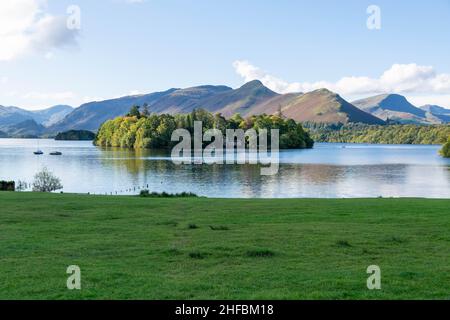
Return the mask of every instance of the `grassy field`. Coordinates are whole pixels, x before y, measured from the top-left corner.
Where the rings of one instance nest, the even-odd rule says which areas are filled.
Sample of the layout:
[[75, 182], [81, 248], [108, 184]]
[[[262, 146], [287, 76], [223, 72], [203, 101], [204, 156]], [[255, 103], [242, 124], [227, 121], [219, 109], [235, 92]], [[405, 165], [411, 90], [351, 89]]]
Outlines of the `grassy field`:
[[[279, 200], [236, 200], [191, 198], [183, 199], [165, 199], [25, 193], [0, 193], [0, 299], [295, 299], [450, 299], [450, 200], [398, 199], [361, 199], [343, 200], [307, 199]], [[373, 264], [381, 266], [382, 290], [369, 291], [366, 286], [366, 268]], [[66, 268], [70, 265], [81, 266], [82, 290], [69, 291], [66, 287]]]

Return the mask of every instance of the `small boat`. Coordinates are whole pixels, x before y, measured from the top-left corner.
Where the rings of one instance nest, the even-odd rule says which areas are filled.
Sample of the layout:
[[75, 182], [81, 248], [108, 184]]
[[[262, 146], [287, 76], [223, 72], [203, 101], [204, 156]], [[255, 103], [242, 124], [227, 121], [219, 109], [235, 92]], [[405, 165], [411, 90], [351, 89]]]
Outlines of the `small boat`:
[[55, 155], [53, 156], [57, 155], [56, 156], [62, 155], [62, 153], [58, 151], [54, 151], [56, 152], [51, 152], [50, 155]]
[[32, 152], [36, 155], [42, 155], [45, 153], [40, 149], [39, 144], [39, 140], [37, 140], [37, 150], [34, 152]]

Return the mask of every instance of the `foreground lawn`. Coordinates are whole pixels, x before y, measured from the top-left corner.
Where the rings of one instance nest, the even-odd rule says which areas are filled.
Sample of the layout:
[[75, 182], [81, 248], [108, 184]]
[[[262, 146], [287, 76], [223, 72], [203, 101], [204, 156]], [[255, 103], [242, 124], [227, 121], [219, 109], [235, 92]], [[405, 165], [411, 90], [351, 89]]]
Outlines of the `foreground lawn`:
[[[293, 299], [404, 299], [409, 298], [450, 299], [450, 200], [396, 199], [363, 199], [341, 200], [309, 199], [276, 200], [166, 199], [22, 193], [0, 193], [0, 299]], [[369, 291], [366, 286], [366, 268], [373, 264], [381, 266], [382, 290]], [[82, 290], [69, 291], [66, 287], [66, 267], [77, 264], [81, 268]]]

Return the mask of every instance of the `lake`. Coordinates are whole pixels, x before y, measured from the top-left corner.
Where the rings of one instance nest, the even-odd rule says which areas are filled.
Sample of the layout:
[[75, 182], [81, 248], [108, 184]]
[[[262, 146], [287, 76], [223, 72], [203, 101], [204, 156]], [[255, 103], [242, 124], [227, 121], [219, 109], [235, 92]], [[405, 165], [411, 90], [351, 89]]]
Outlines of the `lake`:
[[[104, 149], [93, 146], [92, 142], [21, 139], [0, 139], [0, 180], [20, 180], [31, 182], [35, 173], [45, 166], [61, 179], [65, 192], [121, 195], [138, 193], [140, 189], [147, 188], [151, 191], [176, 193], [186, 191], [209, 197], [274, 198], [312, 197], [316, 198], [369, 197], [411, 197], [450, 198], [450, 160], [441, 158], [438, 154], [440, 146], [422, 145], [382, 145], [317, 143], [312, 150], [288, 150], [280, 152], [280, 167], [277, 175], [261, 177], [259, 165], [174, 165], [166, 152], [148, 150]], [[38, 147], [46, 153], [42, 157], [32, 154]], [[63, 156], [50, 156], [48, 152], [61, 151]]]

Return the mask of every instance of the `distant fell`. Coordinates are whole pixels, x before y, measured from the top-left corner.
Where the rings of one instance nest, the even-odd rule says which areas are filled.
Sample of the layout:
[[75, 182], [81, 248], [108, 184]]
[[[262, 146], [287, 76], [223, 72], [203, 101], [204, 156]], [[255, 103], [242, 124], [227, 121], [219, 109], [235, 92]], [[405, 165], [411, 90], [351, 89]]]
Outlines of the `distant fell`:
[[333, 92], [323, 89], [305, 94], [299, 93], [279, 94], [264, 86], [260, 80], [253, 80], [235, 89], [225, 86], [217, 85], [206, 85], [181, 89], [172, 88], [166, 91], [142, 95], [127, 96], [120, 98], [88, 103], [77, 108], [63, 119], [47, 129], [52, 132], [60, 132], [74, 129], [96, 131], [104, 121], [127, 114], [132, 105], [138, 105], [142, 107], [146, 104], [149, 111], [157, 114], [166, 113], [171, 114], [191, 112], [195, 109], [204, 109], [210, 112], [222, 114], [226, 117], [230, 117], [234, 114], [239, 113], [244, 117], [252, 115], [265, 114], [278, 114], [299, 121], [347, 122], [361, 122], [371, 124], [381, 124], [385, 122], [360, 110]]

